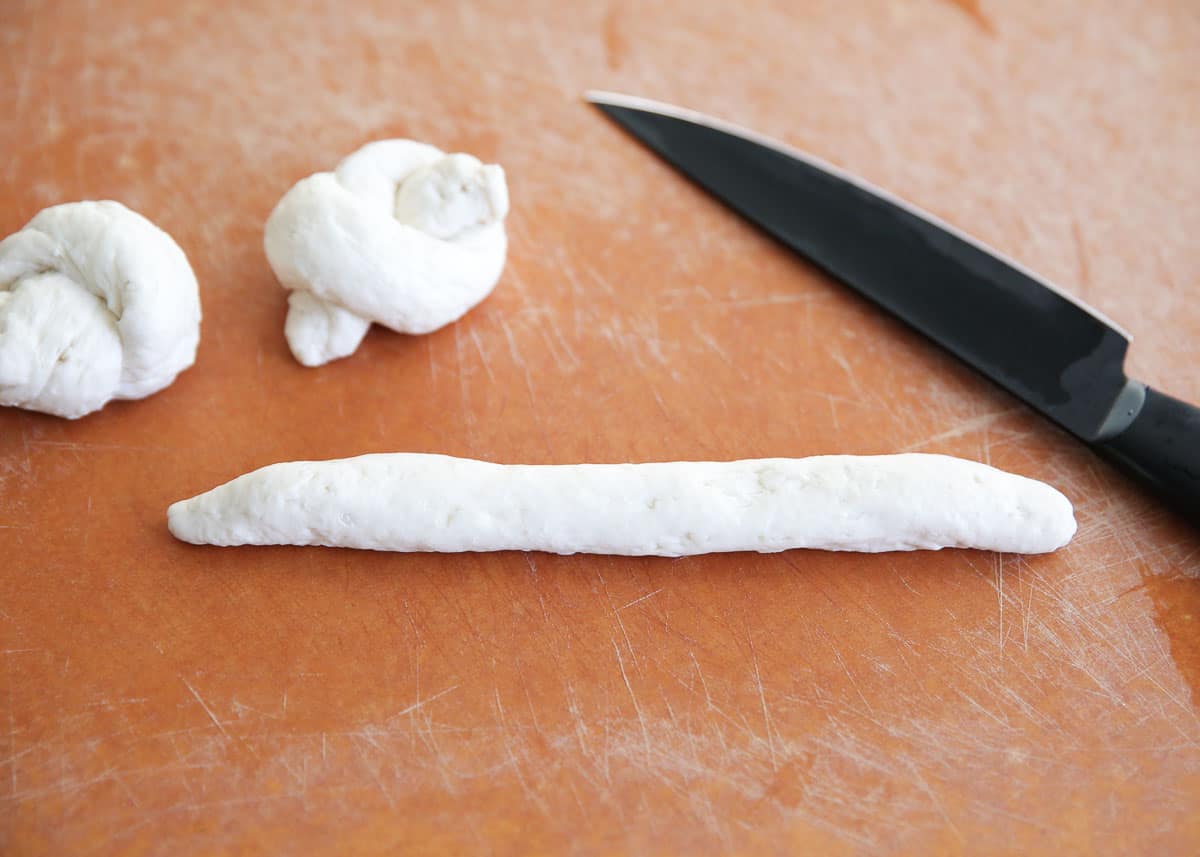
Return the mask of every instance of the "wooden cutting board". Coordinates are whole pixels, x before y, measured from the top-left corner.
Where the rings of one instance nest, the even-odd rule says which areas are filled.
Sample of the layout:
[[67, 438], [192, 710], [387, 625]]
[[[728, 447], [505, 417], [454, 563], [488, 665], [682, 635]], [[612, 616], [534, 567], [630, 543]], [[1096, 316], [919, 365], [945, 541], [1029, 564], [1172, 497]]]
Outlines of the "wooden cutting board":
[[[0, 10], [0, 235], [16, 230], [44, 205], [85, 198], [118, 198], [168, 230], [188, 253], [200, 281], [205, 317], [198, 363], [162, 394], [74, 421], [0, 410], [0, 851], [11, 854], [232, 854], [1195, 853], [1200, 832], [1200, 580], [1200, 537], [1069, 438], [961, 365], [764, 239], [674, 175], [580, 101], [588, 86], [631, 92], [701, 109], [802, 146], [934, 211], [1090, 301], [1136, 334], [1130, 370], [1169, 393], [1200, 401], [1200, 253], [1200, 10], [1192, 0], [1074, 3], [927, 0], [593, 3], [40, 2], [9, 0]], [[1058, 555], [1028, 558], [964, 551], [866, 556], [802, 552], [663, 560], [533, 555], [402, 556], [319, 549], [205, 549], [174, 542], [164, 526], [166, 505], [268, 462], [399, 449], [535, 463], [928, 451], [971, 457], [1056, 484], [1077, 504], [1079, 536]], [[286, 301], [261, 252], [261, 224], [283, 191], [369, 140], [407, 136], [504, 164], [512, 193], [510, 261], [494, 296], [456, 325], [419, 339], [375, 330], [354, 357], [313, 371], [293, 361], [281, 336]]]

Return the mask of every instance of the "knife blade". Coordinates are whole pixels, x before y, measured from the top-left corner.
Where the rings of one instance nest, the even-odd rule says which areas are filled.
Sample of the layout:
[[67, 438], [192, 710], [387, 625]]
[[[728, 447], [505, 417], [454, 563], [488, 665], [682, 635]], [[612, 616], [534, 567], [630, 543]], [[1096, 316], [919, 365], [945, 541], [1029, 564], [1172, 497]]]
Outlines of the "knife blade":
[[838, 168], [784, 144], [696, 112], [638, 97], [593, 91], [585, 97], [630, 134], [695, 183], [787, 247], [912, 326], [1150, 486], [1194, 523], [1200, 522], [1200, 409], [1128, 378], [1123, 367], [1130, 339], [1114, 322], [1018, 264], [939, 219]]

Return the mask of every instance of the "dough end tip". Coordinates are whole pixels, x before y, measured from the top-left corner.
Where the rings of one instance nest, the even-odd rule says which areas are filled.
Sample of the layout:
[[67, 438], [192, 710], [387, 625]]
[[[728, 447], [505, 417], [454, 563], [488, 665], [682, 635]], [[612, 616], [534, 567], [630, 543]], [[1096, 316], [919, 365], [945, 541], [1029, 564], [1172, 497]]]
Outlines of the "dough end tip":
[[1068, 545], [1076, 534], [1078, 527], [1073, 505], [1067, 497], [1052, 486], [1046, 486], [1053, 494], [1052, 500], [1047, 504], [1047, 523], [1046, 527], [1047, 535], [1047, 542], [1051, 543], [1044, 552], [1048, 553], [1056, 551]]
[[167, 526], [171, 534], [178, 540], [192, 544], [205, 544], [204, 540], [199, 537], [193, 524], [193, 519], [189, 509], [190, 500], [182, 500], [169, 505], [167, 512]]

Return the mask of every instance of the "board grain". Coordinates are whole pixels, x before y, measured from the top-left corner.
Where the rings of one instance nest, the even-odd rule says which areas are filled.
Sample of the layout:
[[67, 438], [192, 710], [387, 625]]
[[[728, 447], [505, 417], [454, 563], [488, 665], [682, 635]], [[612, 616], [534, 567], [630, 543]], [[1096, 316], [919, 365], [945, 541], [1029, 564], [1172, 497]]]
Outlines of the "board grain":
[[[0, 3], [0, 235], [16, 230], [43, 206], [83, 198], [118, 198], [175, 235], [198, 272], [205, 316], [197, 364], [164, 393], [74, 421], [0, 410], [0, 851], [13, 854], [756, 853], [1196, 853], [1200, 788], [1200, 537], [1043, 419], [742, 224], [633, 143], [580, 100], [587, 87], [625, 91], [697, 108], [804, 147], [930, 209], [1093, 303], [1135, 334], [1130, 371], [1176, 396], [1200, 401], [1200, 253], [1200, 10], [1191, 0], [1073, 3], [917, 0], [610, 3], [29, 2]], [[1081, 530], [1067, 550], [1032, 559], [966, 551], [865, 556], [802, 552], [663, 560], [538, 555], [399, 556], [319, 549], [205, 549], [174, 542], [164, 526], [166, 505], [268, 462], [398, 449], [537, 463], [930, 451], [971, 457], [1056, 484], [1075, 501]], [[411, 137], [504, 164], [512, 193], [510, 261], [494, 296], [456, 325], [419, 339], [374, 330], [355, 356], [314, 371], [297, 365], [282, 339], [285, 302], [260, 249], [263, 220], [287, 187], [372, 139]]]

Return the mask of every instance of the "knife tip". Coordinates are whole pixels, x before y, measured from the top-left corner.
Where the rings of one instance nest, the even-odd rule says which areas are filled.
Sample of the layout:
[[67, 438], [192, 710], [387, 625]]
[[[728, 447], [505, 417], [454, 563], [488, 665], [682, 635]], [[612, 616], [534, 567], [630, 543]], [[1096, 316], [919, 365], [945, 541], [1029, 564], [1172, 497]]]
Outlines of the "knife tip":
[[657, 101], [649, 98], [601, 90], [585, 90], [584, 99], [609, 115], [615, 115], [620, 112], [650, 113], [716, 127], [721, 123], [700, 113], [665, 102]]
[[584, 91], [583, 96], [584, 100], [595, 105], [615, 105], [629, 98], [628, 96], [623, 96], [617, 93], [602, 90], [590, 89]]

